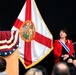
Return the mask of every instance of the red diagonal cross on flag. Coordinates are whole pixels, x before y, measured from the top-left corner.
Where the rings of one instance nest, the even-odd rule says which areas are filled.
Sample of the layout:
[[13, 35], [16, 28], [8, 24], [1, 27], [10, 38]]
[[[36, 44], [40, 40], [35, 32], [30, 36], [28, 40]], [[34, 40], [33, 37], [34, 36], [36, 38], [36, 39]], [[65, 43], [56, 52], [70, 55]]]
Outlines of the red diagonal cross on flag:
[[26, 0], [26, 4], [25, 2], [24, 6], [21, 11], [12, 29], [13, 30], [20, 30], [20, 28], [23, 23], [24, 22], [28, 20], [32, 21], [34, 23], [36, 30], [35, 36], [32, 41], [28, 42], [24, 41], [20, 36], [20, 41], [19, 44], [20, 42], [19, 46], [20, 44], [19, 54], [21, 58], [22, 58], [25, 65], [26, 66], [28, 66], [32, 64], [37, 61], [37, 62], [41, 60], [51, 52], [52, 48], [52, 43], [53, 39], [52, 41], [52, 36], [46, 26], [41, 17], [34, 1], [35, 0]]

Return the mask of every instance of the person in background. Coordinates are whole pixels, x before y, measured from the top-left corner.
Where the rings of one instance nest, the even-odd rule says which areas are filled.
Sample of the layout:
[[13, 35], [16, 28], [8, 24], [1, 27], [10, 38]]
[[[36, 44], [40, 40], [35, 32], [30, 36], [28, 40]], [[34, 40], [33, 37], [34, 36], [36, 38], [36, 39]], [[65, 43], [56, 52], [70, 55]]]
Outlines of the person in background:
[[6, 66], [7, 64], [5, 59], [1, 57], [0, 58], [0, 75], [9, 75], [4, 71], [6, 70]]
[[41, 70], [43, 75], [48, 75], [47, 71], [45, 67], [41, 65], [36, 66], [36, 68], [40, 70]]
[[69, 69], [66, 63], [64, 62], [58, 62], [60, 63], [56, 63], [53, 68], [52, 74], [50, 75], [70, 75]]
[[60, 61], [67, 62], [67, 61], [72, 63], [74, 58], [73, 53], [74, 55], [74, 48], [72, 42], [72, 40], [67, 39], [67, 29], [63, 28], [64, 29], [61, 29], [59, 34], [60, 38], [60, 39], [54, 41], [54, 49], [53, 53], [54, 51], [55, 63], [56, 63]]
[[43, 75], [41, 70], [40, 70], [36, 68], [32, 68], [28, 70], [25, 74], [26, 75]]
[[70, 75], [76, 75], [76, 68], [74, 64], [72, 63], [67, 63], [68, 66], [70, 71]]
[[73, 43], [74, 49], [74, 54], [75, 58], [73, 62], [73, 63], [75, 66], [76, 68], [76, 42]]

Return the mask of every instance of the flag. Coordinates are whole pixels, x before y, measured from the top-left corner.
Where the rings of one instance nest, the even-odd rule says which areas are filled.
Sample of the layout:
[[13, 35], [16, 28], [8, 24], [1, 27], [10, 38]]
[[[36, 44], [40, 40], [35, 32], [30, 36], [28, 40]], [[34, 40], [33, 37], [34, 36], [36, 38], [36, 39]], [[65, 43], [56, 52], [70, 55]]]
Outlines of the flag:
[[13, 53], [18, 47], [18, 31], [0, 31], [0, 56], [7, 56]]
[[35, 65], [45, 58], [52, 50], [53, 48], [52, 43], [53, 39], [52, 35], [45, 24], [39, 12], [35, 2], [34, 0], [26, 0], [26, 1], [18, 17], [17, 18], [16, 23], [15, 21], [13, 28], [12, 26], [12, 30], [18, 30], [19, 32], [19, 54], [21, 62], [22, 62], [26, 69], [31, 67]]

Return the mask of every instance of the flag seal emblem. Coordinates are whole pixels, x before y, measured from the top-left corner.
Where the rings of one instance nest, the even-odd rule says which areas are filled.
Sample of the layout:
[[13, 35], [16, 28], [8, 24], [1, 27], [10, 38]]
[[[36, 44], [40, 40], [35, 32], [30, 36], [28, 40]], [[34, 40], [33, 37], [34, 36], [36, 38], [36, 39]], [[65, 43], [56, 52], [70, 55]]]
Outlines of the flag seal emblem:
[[28, 20], [23, 23], [22, 24], [20, 28], [20, 32], [19, 32], [21, 37], [24, 41], [29, 42], [33, 40], [35, 36], [35, 30], [36, 32], [35, 26], [33, 22], [29, 20]]

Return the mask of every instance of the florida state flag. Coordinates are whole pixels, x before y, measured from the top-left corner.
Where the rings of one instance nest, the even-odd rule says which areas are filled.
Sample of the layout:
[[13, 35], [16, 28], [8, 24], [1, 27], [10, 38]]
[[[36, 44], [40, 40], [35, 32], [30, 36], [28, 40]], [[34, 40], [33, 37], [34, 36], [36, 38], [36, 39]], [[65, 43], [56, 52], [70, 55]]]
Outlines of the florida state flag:
[[53, 39], [52, 35], [49, 31], [42, 18], [39, 12], [35, 2], [34, 0], [26, 0], [26, 1], [16, 21], [14, 24], [13, 28], [11, 29], [14, 30], [18, 30], [19, 32], [19, 53], [20, 59], [25, 67], [26, 69], [31, 67], [38, 63], [43, 59], [51, 52], [53, 48], [52, 43]]

